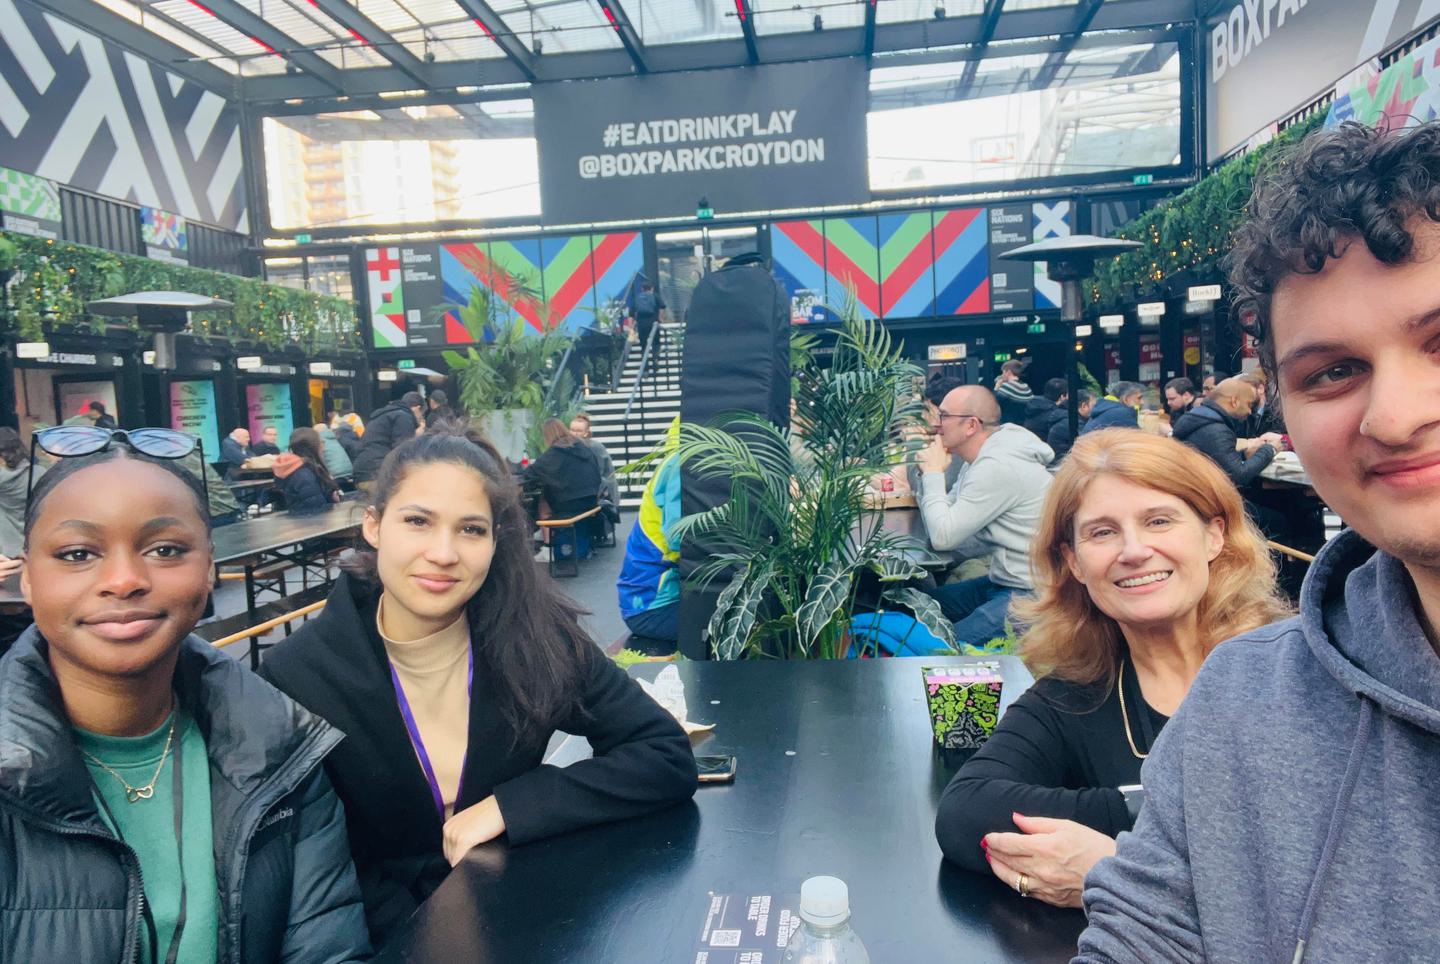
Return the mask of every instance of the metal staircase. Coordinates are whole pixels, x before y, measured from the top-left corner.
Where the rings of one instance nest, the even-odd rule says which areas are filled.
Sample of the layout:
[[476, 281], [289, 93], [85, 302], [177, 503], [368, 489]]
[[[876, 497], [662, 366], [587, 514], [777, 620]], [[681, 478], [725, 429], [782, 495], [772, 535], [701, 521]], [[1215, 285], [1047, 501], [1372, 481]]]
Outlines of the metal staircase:
[[[680, 413], [680, 336], [683, 326], [679, 324], [655, 325], [649, 346], [632, 345], [624, 363], [624, 368], [616, 391], [591, 393], [584, 399], [583, 410], [591, 419], [593, 438], [605, 445], [618, 469], [651, 452], [662, 441], [671, 421]], [[638, 508], [643, 490], [652, 473], [618, 476], [621, 508], [631, 510]]]

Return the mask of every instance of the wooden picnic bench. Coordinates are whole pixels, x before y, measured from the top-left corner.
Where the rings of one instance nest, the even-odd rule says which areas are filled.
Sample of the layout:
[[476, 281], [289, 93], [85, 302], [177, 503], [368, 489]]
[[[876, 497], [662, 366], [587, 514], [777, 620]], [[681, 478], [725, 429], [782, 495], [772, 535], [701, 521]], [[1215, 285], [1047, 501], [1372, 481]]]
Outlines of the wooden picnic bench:
[[[602, 509], [598, 505], [586, 511], [566, 519], [542, 519], [537, 522], [537, 526], [548, 534], [547, 544], [550, 550], [549, 569], [552, 576], [564, 575], [574, 577], [579, 576], [579, 547], [577, 526], [584, 521], [598, 516]], [[568, 531], [573, 554], [569, 561], [569, 571], [562, 573], [557, 568], [557, 557], [556, 548], [561, 536]]]

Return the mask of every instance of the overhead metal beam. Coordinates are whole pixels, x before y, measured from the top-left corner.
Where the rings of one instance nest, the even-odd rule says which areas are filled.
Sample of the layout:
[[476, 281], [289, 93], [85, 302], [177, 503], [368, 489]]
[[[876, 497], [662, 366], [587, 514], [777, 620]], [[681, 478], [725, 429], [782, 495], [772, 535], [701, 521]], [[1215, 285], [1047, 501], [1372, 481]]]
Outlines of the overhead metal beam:
[[250, 37], [290, 63], [332, 87], [336, 92], [343, 92], [344, 88], [341, 70], [301, 44], [296, 39], [274, 27], [234, 0], [205, 0], [204, 9], [210, 12], [221, 22]]
[[[1090, 23], [1092, 33], [1082, 38], [1067, 36], [1074, 23], [1074, 7], [1012, 9], [999, 16], [989, 49], [992, 56], [1003, 41], [1005, 54], [1048, 53], [1067, 43], [1073, 48], [1157, 41], [1165, 35], [1166, 25], [1190, 23], [1194, 15], [1194, 0], [1108, 0]], [[422, 86], [442, 96], [455, 88], [478, 86], [483, 72], [485, 89], [498, 85], [628, 76], [634, 75], [634, 62], [623, 48], [548, 54], [532, 60], [533, 78], [511, 60], [495, 59], [444, 62], [426, 65], [430, 83], [418, 86], [412, 77], [394, 67], [355, 68], [344, 71], [347, 89], [353, 98]], [[779, 63], [854, 56], [865, 40], [862, 26], [766, 36], [756, 49], [752, 37], [679, 44], [646, 45], [644, 58], [651, 73], [728, 68], [756, 62]], [[979, 44], [983, 29], [983, 13], [934, 21], [876, 24], [874, 66], [970, 60], [986, 54]], [[288, 99], [331, 96], [333, 92], [309, 76], [254, 76], [243, 80], [243, 97], [256, 104], [278, 104]], [[91, 0], [47, 0], [75, 4], [98, 10]], [[1145, 33], [1139, 41], [1124, 31]], [[1096, 32], [1114, 31], [1109, 38]], [[751, 60], [763, 51], [763, 60]]]
[[[120, 16], [90, 0], [32, 0], [36, 6], [92, 33], [98, 33], [106, 39], [216, 93], [229, 98], [236, 94], [237, 78], [219, 67], [200, 61], [189, 51], [161, 38], [134, 21]], [[222, 53], [214, 43], [206, 41], [207, 45]]]
[[979, 55], [967, 62], [960, 84], [962, 90], [967, 89], [974, 81], [980, 60], [995, 34], [1004, 5], [1005, 0], [987, 0], [981, 18], [980, 36], [975, 44]]
[[1059, 48], [1050, 54], [1045, 63], [1037, 73], [1032, 89], [1043, 89], [1052, 85], [1060, 69], [1077, 41], [1091, 25], [1106, 0], [1082, 0], [1075, 11], [1075, 18], [1072, 28], [1065, 33]]
[[499, 14], [484, 0], [456, 0], [457, 4], [465, 11], [487, 36], [499, 47], [525, 80], [533, 82], [536, 78], [533, 63], [535, 59], [533, 54], [516, 35]]
[[425, 64], [405, 47], [361, 12], [343, 0], [308, 0], [311, 4], [347, 30], [357, 39], [374, 49], [393, 64], [413, 82], [423, 87], [430, 83], [430, 75]]
[[875, 31], [877, 23], [877, 0], [866, 0], [866, 4], [864, 24], [864, 41], [863, 52], [867, 58], [875, 53]]
[[756, 65], [760, 61], [757, 43], [757, 38], [753, 20], [753, 10], [748, 0], [733, 0], [742, 28], [747, 63]]
[[618, 0], [596, 0], [619, 38], [637, 73], [644, 74], [649, 72], [645, 45]]

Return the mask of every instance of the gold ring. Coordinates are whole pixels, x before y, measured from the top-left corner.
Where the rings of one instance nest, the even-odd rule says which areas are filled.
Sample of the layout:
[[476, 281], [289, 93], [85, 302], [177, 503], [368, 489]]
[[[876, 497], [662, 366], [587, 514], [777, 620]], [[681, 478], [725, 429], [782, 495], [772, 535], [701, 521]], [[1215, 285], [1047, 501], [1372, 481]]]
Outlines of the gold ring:
[[1019, 875], [1017, 882], [1017, 891], [1021, 897], [1028, 897], [1030, 890], [1028, 876], [1023, 873]]

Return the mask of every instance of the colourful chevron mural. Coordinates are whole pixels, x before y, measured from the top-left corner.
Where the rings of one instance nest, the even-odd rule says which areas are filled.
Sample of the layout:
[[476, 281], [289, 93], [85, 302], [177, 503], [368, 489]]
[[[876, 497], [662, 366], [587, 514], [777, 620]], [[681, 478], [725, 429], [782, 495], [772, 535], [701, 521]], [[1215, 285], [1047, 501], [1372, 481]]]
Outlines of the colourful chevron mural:
[[935, 282], [935, 299], [928, 314], [939, 316], [981, 314], [991, 311], [987, 244], [988, 228], [988, 212], [983, 207], [934, 212]]
[[881, 315], [888, 318], [922, 317], [929, 314], [935, 297], [933, 227], [932, 214], [928, 211], [908, 214], [881, 215], [878, 219]]
[[[430, 284], [417, 291], [415, 282], [400, 282], [400, 272], [391, 269], [383, 279], [377, 273], [387, 264], [380, 255], [388, 252], [392, 260], [399, 249], [373, 249], [366, 254], [372, 302], [389, 295], [382, 310], [371, 311], [376, 347], [411, 347], [405, 314], [397, 305], [405, 304], [407, 309], [432, 309], [441, 303], [466, 304], [476, 286], [489, 289], [506, 308], [501, 322], [520, 317], [536, 332], [544, 328], [575, 330], [593, 323], [600, 312], [617, 318], [631, 280], [643, 267], [643, 244], [639, 232], [449, 243], [433, 246], [439, 270], [438, 288]], [[454, 311], [443, 316], [444, 344], [465, 344], [471, 339]], [[517, 281], [514, 287], [499, 280], [504, 272]]]

